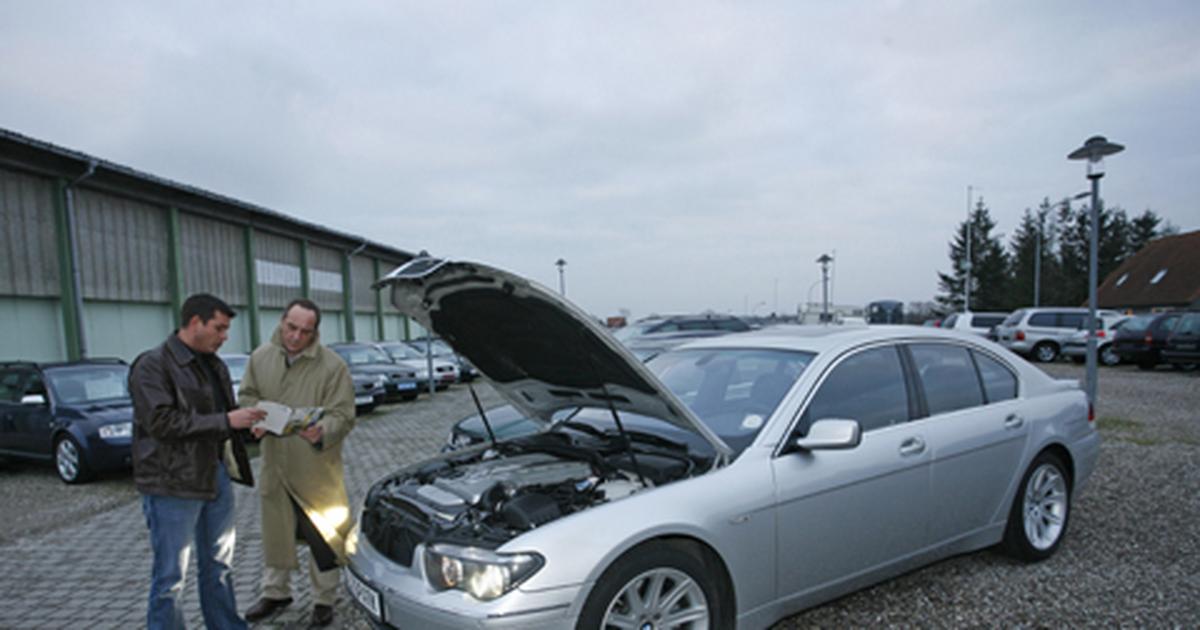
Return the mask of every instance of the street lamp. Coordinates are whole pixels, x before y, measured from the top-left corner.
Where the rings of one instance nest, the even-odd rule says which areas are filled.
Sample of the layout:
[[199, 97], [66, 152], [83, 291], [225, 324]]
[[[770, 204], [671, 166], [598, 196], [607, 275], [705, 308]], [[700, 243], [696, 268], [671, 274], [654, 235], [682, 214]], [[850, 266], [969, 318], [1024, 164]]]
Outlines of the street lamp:
[[564, 269], [567, 263], [564, 259], [560, 258], [554, 263], [557, 267], [559, 273], [560, 295], [565, 298], [565, 274]]
[[1097, 388], [1097, 341], [1095, 331], [1096, 326], [1098, 266], [1098, 239], [1100, 210], [1102, 203], [1099, 190], [1100, 180], [1105, 173], [1103, 157], [1124, 151], [1125, 146], [1110, 142], [1104, 136], [1092, 136], [1081, 147], [1068, 154], [1068, 160], [1087, 160], [1087, 177], [1091, 182], [1090, 226], [1089, 241], [1088, 326], [1086, 363], [1087, 369], [1087, 396], [1089, 404], [1089, 418], [1093, 417]]
[[823, 307], [819, 322], [826, 323], [831, 322], [831, 317], [829, 311], [828, 270], [829, 264], [834, 259], [827, 254], [823, 254], [815, 261], [821, 264], [823, 289]]

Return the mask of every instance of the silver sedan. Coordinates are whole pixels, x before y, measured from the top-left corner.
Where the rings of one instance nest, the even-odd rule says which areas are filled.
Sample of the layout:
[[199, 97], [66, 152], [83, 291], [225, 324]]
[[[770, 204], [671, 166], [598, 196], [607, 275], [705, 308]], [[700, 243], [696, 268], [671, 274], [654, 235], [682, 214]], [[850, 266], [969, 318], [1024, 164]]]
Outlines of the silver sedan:
[[478, 264], [418, 259], [380, 281], [391, 288], [394, 305], [446, 340], [480, 369], [493, 387], [523, 414], [543, 425], [533, 434], [448, 453], [386, 475], [369, 492], [349, 542], [348, 592], [377, 622], [402, 628], [762, 628], [787, 615], [945, 557], [995, 546], [1024, 561], [1045, 560], [1059, 547], [1068, 528], [1071, 504], [1095, 466], [1100, 441], [1077, 383], [1056, 380], [979, 336], [917, 327], [811, 327], [777, 328], [692, 342], [641, 364], [586, 315], [548, 290], [517, 276]]

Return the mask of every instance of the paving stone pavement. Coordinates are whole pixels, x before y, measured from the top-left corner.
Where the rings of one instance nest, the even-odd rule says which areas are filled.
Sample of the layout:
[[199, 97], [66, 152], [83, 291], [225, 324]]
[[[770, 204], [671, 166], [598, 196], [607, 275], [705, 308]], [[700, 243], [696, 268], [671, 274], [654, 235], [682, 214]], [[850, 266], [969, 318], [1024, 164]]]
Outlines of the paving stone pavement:
[[[139, 498], [116, 508], [42, 534], [23, 537], [0, 547], [0, 629], [66, 628], [115, 629], [144, 628], [151, 560], [148, 536]], [[431, 397], [423, 396], [415, 402], [383, 407], [362, 418], [345, 443], [346, 481], [353, 509], [357, 511], [370, 483], [388, 472], [439, 451], [452, 424], [475, 409], [466, 386], [459, 385]], [[235, 485], [237, 544], [234, 563], [235, 586], [239, 609], [243, 611], [257, 601], [262, 552], [258, 497], [253, 489]], [[261, 629], [306, 628], [311, 611], [305, 548], [298, 547], [300, 570], [292, 572], [293, 604], [253, 627]], [[370, 623], [343, 592], [335, 609], [335, 628], [370, 628]], [[184, 595], [185, 616], [189, 628], [203, 628], [193, 560]], [[475, 386], [486, 408], [501, 400], [485, 385]]]

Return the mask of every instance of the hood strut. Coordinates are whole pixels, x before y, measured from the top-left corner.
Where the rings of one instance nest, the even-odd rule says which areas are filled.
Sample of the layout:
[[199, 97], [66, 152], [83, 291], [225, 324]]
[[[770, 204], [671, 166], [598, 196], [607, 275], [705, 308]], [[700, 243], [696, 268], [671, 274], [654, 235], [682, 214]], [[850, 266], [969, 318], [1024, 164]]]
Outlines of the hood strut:
[[492, 446], [496, 446], [496, 439], [489, 420], [487, 418], [485, 412], [475, 391], [472, 384], [469, 381], [467, 384], [475, 405], [483, 422], [486, 429]]

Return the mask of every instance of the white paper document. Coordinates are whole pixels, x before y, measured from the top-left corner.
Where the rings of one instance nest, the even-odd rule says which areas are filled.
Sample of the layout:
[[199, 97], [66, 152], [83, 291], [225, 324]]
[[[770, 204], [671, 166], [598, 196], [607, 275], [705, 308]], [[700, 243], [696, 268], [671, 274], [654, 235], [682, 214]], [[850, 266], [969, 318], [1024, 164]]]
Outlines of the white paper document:
[[255, 407], [267, 411], [267, 416], [252, 426], [252, 428], [259, 428], [277, 435], [286, 435], [296, 431], [303, 430], [316, 423], [323, 414], [323, 409], [319, 407], [309, 407], [293, 408], [276, 402], [268, 401], [259, 401]]

